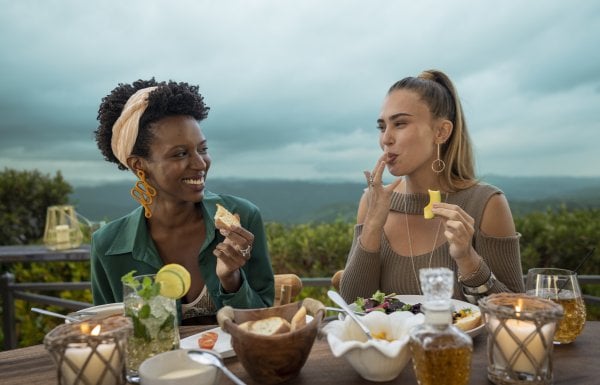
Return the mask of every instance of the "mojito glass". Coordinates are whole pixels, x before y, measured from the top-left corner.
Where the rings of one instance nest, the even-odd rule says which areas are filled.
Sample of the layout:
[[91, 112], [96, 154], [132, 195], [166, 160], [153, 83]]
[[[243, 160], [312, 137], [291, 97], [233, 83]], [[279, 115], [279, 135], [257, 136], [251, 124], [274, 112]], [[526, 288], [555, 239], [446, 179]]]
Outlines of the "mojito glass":
[[127, 381], [135, 383], [139, 383], [139, 367], [144, 360], [159, 353], [179, 348], [179, 338], [177, 317], [176, 300], [160, 295], [160, 285], [155, 280], [155, 275], [131, 276], [124, 280], [123, 293], [124, 311], [126, 316], [132, 318], [133, 332], [128, 339], [126, 359], [126, 367]]

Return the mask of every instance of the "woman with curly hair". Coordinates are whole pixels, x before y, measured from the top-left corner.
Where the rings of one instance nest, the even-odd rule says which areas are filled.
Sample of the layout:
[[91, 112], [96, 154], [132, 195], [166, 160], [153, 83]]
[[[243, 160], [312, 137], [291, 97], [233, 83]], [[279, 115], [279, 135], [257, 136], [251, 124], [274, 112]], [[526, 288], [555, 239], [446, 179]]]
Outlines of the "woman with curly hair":
[[[437, 70], [426, 70], [416, 77], [407, 77], [393, 84], [387, 92], [377, 123], [382, 154], [372, 172], [365, 171], [368, 187], [360, 200], [353, 242], [340, 283], [341, 295], [348, 301], [354, 301], [358, 297], [370, 297], [377, 289], [386, 293], [407, 294], [421, 294], [421, 287], [418, 270], [423, 268], [446, 267], [455, 272], [454, 298], [475, 302], [484, 295], [500, 292], [524, 292], [518, 235], [506, 197], [498, 188], [478, 181], [475, 176], [472, 147], [459, 97], [453, 84], [446, 74]], [[438, 190], [441, 202], [433, 204], [432, 215], [425, 217], [424, 209], [429, 199], [428, 190]], [[395, 179], [388, 185], [382, 185], [382, 175], [386, 168]]]
[[[262, 218], [258, 208], [250, 202], [235, 196], [214, 194], [204, 188], [211, 163], [206, 139], [198, 123], [206, 118], [209, 111], [197, 87], [186, 83], [158, 82], [153, 80], [139, 80], [129, 84], [120, 84], [102, 100], [98, 114], [99, 126], [95, 132], [97, 144], [105, 159], [116, 164], [119, 169], [128, 170], [139, 178], [131, 194], [142, 205], [129, 214], [102, 227], [93, 234], [91, 252], [92, 291], [95, 305], [122, 301], [122, 276], [133, 270], [138, 274], [155, 274], [164, 264], [177, 263], [185, 267], [191, 274], [191, 287], [186, 296], [180, 300], [182, 319], [214, 314], [221, 307], [227, 305], [238, 308], [271, 307], [274, 296], [274, 281]], [[214, 219], [218, 204], [239, 216], [240, 226], [235, 225], [228, 231], [217, 229]]]

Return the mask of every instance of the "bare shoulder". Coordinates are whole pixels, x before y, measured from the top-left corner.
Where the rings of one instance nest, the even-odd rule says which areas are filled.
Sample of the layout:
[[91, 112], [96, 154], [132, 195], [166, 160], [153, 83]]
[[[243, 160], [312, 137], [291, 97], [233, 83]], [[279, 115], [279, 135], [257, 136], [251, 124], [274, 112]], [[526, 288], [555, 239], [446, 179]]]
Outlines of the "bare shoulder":
[[499, 193], [492, 195], [486, 204], [481, 221], [481, 229], [484, 234], [495, 237], [503, 237], [514, 236], [516, 233], [513, 217], [507, 200], [504, 194]]

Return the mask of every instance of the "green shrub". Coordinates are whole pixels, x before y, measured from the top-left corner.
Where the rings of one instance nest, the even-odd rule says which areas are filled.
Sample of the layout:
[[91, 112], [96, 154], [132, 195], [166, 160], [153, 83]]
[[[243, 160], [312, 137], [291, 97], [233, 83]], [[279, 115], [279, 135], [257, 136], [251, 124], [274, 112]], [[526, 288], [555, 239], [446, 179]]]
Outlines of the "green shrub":
[[568, 210], [563, 206], [557, 209], [548, 209], [544, 212], [536, 212], [520, 217], [515, 218], [515, 223], [518, 231], [522, 234], [521, 247], [522, 264], [525, 272], [532, 267], [556, 267], [574, 270], [593, 247], [597, 251], [579, 270], [579, 275], [587, 275], [600, 274], [600, 228], [600, 209], [578, 210]]
[[6, 168], [0, 174], [0, 245], [15, 245], [37, 243], [42, 237], [44, 231], [47, 207], [54, 205], [60, 205], [68, 203], [68, 197], [73, 188], [63, 178], [61, 173], [57, 172], [53, 178], [48, 175], [44, 175], [37, 171], [18, 171]]

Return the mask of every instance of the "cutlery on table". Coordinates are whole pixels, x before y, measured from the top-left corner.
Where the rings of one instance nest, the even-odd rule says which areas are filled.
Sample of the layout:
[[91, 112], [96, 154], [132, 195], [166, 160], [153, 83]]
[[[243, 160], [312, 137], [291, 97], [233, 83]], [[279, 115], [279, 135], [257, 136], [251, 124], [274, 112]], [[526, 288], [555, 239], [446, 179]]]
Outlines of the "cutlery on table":
[[36, 312], [40, 314], [62, 318], [68, 320], [72, 322], [80, 322], [81, 320], [77, 318], [46, 310], [33, 307], [32, 306], [31, 311]]
[[233, 373], [214, 355], [210, 353], [196, 350], [191, 350], [187, 352], [188, 357], [197, 362], [204, 365], [211, 365], [216, 367], [219, 369], [237, 385], [247, 385], [242, 381]]
[[346, 312], [346, 314], [352, 318], [366, 335], [369, 340], [372, 340], [373, 338], [368, 327], [366, 326], [348, 305], [344, 299], [335, 291], [329, 290], [327, 293], [329, 298]]

